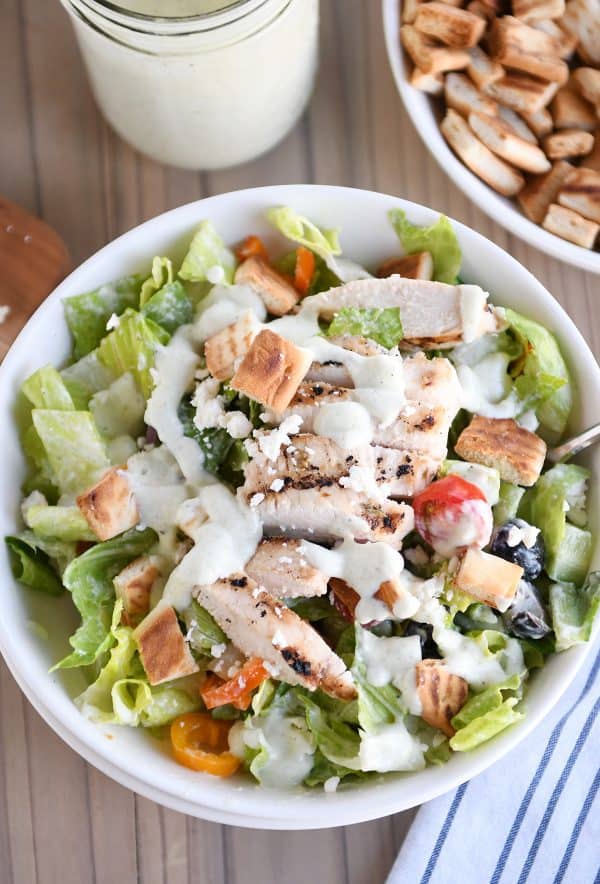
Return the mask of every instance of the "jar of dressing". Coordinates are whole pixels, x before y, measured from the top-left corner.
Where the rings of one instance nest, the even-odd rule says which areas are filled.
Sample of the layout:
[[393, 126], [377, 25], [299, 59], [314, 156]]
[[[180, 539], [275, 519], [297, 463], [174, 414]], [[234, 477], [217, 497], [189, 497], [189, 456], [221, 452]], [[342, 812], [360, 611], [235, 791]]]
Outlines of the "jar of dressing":
[[96, 99], [109, 124], [127, 141], [142, 152], [163, 163], [194, 170], [223, 168], [249, 161], [271, 148], [287, 134], [306, 106], [312, 88], [317, 65], [318, 41], [318, 0], [114, 0], [60, 0], [70, 14]]

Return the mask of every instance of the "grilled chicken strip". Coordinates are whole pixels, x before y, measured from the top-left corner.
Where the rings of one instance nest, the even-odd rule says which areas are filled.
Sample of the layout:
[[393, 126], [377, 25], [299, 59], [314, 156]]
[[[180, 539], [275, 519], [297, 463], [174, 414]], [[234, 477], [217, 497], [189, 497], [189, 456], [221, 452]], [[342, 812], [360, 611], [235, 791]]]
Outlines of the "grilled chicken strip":
[[266, 538], [260, 543], [254, 555], [244, 567], [248, 576], [275, 598], [313, 597], [327, 594], [327, 577], [304, 558], [300, 550], [302, 541], [281, 537]]
[[357, 280], [311, 297], [309, 303], [318, 310], [321, 318], [330, 319], [343, 308], [400, 308], [404, 337], [402, 343], [431, 349], [454, 346], [462, 342], [497, 330], [497, 319], [486, 303], [487, 294], [477, 286], [463, 285], [453, 285], [393, 275], [384, 279], [371, 279]]
[[[306, 375], [306, 381], [321, 381], [334, 385], [345, 387], [354, 387], [353, 381], [346, 367], [341, 363], [330, 361], [325, 363], [313, 362]], [[343, 335], [329, 339], [330, 343], [363, 356], [385, 355], [388, 351], [372, 340], [358, 335]]]
[[244, 574], [235, 574], [210, 585], [199, 586], [194, 590], [198, 600], [209, 612], [236, 646], [250, 657], [258, 657], [266, 662], [276, 678], [290, 684], [299, 684], [311, 690], [320, 687], [330, 695], [344, 699], [351, 699], [357, 695], [351, 675], [343, 662], [329, 647], [312, 626], [284, 605], [277, 602], [253, 580]]
[[268, 461], [264, 455], [258, 454], [246, 465], [243, 492], [247, 502], [257, 493], [280, 492], [291, 489], [328, 488], [337, 486], [363, 492], [369, 496], [401, 498], [412, 497], [431, 483], [442, 460], [390, 447], [367, 445], [351, 451], [342, 448], [329, 438], [308, 433], [302, 433], [292, 437], [290, 446], [282, 450], [275, 461]]

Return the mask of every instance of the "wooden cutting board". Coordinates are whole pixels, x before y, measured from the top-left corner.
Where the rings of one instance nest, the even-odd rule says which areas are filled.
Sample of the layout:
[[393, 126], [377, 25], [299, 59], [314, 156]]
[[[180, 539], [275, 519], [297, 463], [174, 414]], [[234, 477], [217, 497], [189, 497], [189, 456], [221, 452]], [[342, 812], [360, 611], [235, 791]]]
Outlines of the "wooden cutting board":
[[65, 276], [70, 266], [70, 258], [65, 244], [56, 232], [44, 222], [0, 195], [0, 321], [0, 361], [27, 320], [43, 300]]

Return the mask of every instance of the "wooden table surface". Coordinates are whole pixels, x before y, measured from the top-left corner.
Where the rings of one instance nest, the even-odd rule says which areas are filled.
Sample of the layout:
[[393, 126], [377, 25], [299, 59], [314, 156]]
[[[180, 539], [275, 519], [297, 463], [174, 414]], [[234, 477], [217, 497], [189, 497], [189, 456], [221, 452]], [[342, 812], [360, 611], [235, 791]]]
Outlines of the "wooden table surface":
[[[307, 182], [347, 185], [391, 193], [435, 207], [474, 227], [512, 253], [538, 277], [564, 305], [598, 354], [600, 350], [600, 317], [593, 297], [598, 295], [598, 279], [554, 261], [511, 236], [476, 209], [444, 175], [422, 146], [403, 110], [387, 65], [378, 0], [322, 0], [321, 66], [315, 96], [300, 123], [278, 148], [250, 165], [218, 173], [188, 173], [161, 166], [137, 154], [107, 127], [94, 105], [69, 22], [57, 0], [0, 0], [0, 193], [44, 218], [64, 237], [76, 264], [120, 233], [165, 210], [197, 198], [254, 185]], [[411, 811], [371, 823], [319, 832], [260, 832], [207, 823], [169, 811], [124, 789], [88, 765], [55, 736], [21, 694], [4, 664], [0, 662], [0, 884], [79, 884], [113, 882], [232, 884], [303, 884], [307, 881], [346, 884], [382, 883], [412, 819]]]

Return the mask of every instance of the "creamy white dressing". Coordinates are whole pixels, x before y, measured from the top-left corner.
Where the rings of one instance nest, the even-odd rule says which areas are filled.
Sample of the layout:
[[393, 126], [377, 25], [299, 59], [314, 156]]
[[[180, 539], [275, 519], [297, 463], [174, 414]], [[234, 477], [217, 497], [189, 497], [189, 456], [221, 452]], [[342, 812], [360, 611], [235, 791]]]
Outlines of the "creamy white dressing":
[[369, 444], [373, 437], [373, 427], [369, 411], [362, 405], [356, 402], [346, 401], [325, 403], [319, 407], [315, 416], [313, 425], [315, 434], [330, 438], [342, 448], [352, 450]]
[[375, 733], [362, 733], [359, 756], [360, 770], [382, 772], [406, 770], [414, 771], [423, 769], [425, 765], [424, 751], [428, 748], [412, 735], [408, 731], [405, 724], [400, 720], [392, 724], [383, 726]]
[[202, 343], [239, 319], [249, 310], [253, 312], [259, 323], [264, 322], [267, 314], [264, 303], [261, 298], [250, 286], [241, 284], [229, 285], [214, 285], [209, 294], [200, 303], [197, 313], [197, 317], [193, 325], [192, 336], [194, 342], [198, 344]]
[[463, 392], [462, 407], [473, 413], [492, 418], [514, 418], [523, 407], [515, 390], [511, 389], [511, 385], [507, 370], [509, 358], [507, 354], [497, 351], [486, 356], [473, 367], [465, 364], [456, 365], [457, 374]]
[[314, 740], [307, 727], [305, 719], [298, 716], [286, 716], [276, 711], [271, 711], [266, 716], [249, 719], [244, 723], [236, 723], [229, 733], [229, 747], [233, 754], [243, 758], [245, 747], [263, 750], [264, 754], [256, 768], [256, 774], [263, 786], [274, 788], [290, 788], [300, 784], [312, 769], [315, 746]]
[[453, 509], [447, 508], [435, 514], [430, 523], [430, 542], [436, 552], [445, 558], [450, 558], [462, 549], [471, 547], [481, 549], [489, 542], [493, 528], [493, 515], [489, 502], [482, 500], [473, 499], [463, 501], [458, 516]]
[[459, 286], [459, 298], [462, 329], [462, 339], [465, 344], [469, 343], [476, 339], [480, 334], [482, 316], [487, 304], [488, 294], [476, 285], [463, 284]]
[[211, 584], [236, 572], [243, 570], [246, 563], [254, 553], [262, 535], [262, 526], [256, 510], [248, 507], [220, 483], [201, 488], [194, 503], [186, 503], [185, 518], [189, 516], [189, 507], [196, 506], [197, 517], [195, 521], [186, 523], [185, 529], [194, 541], [194, 546], [184, 557], [169, 576], [164, 592], [163, 599], [180, 611], [190, 605], [194, 586]]
[[376, 687], [381, 687], [391, 683], [398, 689], [409, 712], [415, 715], [421, 715], [422, 706], [417, 689], [415, 666], [422, 660], [421, 645], [419, 636], [395, 637], [379, 637], [366, 630], [359, 630], [359, 646], [357, 652], [365, 665], [367, 681]]

